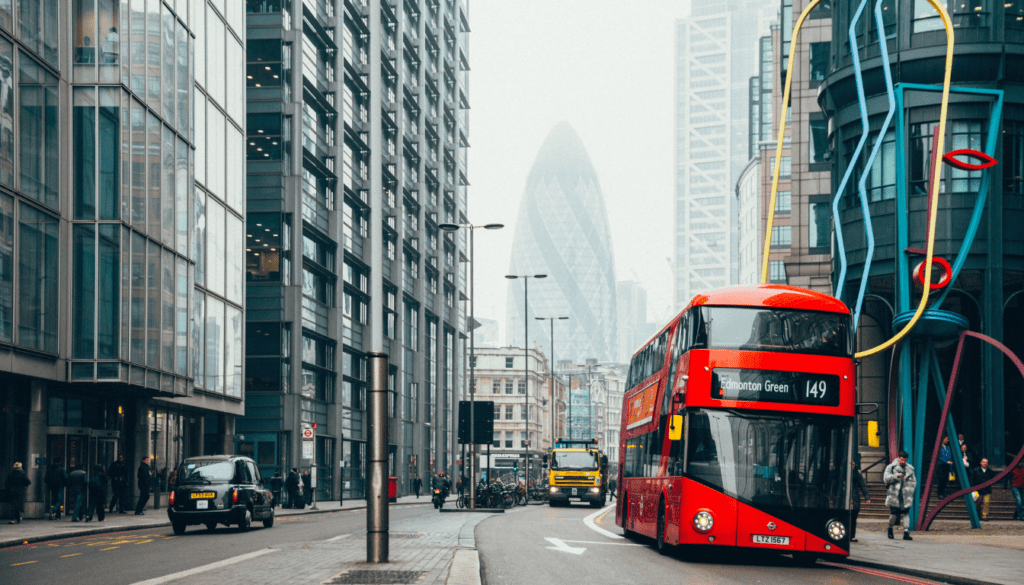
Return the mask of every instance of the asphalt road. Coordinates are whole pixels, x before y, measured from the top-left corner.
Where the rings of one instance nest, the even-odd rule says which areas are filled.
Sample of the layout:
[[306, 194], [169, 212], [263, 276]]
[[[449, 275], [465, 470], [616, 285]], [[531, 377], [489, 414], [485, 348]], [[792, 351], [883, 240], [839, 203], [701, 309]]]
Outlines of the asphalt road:
[[636, 542], [610, 537], [588, 526], [584, 519], [593, 515], [591, 521], [596, 527], [620, 536], [623, 532], [614, 523], [614, 508], [596, 511], [586, 506], [574, 505], [568, 508], [550, 508], [545, 505], [513, 509], [485, 520], [476, 527], [476, 544], [480, 554], [484, 585], [556, 585], [588, 583], [608, 584], [631, 583], [769, 584], [780, 585], [803, 583], [818, 585], [866, 585], [904, 583], [923, 585], [934, 582], [888, 572], [819, 562], [811, 567], [800, 566], [790, 557], [773, 553], [755, 554], [745, 550], [740, 556], [735, 549], [725, 549], [719, 554], [680, 555], [662, 556], [654, 549], [653, 542]]
[[[260, 522], [254, 522], [250, 533], [240, 533], [233, 527], [220, 526], [211, 534], [202, 526], [190, 526], [183, 536], [175, 536], [170, 527], [114, 533], [57, 540], [0, 550], [0, 583], [24, 585], [37, 584], [53, 585], [61, 583], [115, 585], [129, 584], [182, 571], [259, 550], [276, 544], [319, 541], [366, 529], [366, 510], [352, 510], [321, 514], [278, 516], [272, 529], [265, 529]], [[421, 506], [397, 506], [390, 509], [391, 521], [436, 513], [428, 503]]]

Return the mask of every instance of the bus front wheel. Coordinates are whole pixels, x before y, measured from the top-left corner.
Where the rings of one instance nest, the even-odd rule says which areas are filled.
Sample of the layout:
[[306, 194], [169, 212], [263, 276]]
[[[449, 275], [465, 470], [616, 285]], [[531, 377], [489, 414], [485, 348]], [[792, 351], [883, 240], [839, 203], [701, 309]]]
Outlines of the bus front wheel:
[[628, 496], [622, 500], [623, 511], [622, 515], [623, 521], [623, 531], [625, 539], [636, 541], [638, 534], [629, 529], [629, 520], [630, 522], [629, 513], [629, 501]]
[[656, 537], [656, 548], [659, 554], [664, 555], [668, 555], [671, 551], [671, 547], [665, 540], [665, 507], [663, 502], [659, 507], [657, 522]]

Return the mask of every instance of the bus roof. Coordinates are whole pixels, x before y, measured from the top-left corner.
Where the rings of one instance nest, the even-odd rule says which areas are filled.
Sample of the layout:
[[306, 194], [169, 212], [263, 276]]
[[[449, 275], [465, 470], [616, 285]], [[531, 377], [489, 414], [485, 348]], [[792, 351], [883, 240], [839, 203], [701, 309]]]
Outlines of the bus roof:
[[841, 301], [829, 295], [793, 286], [774, 284], [765, 284], [753, 286], [741, 286], [719, 289], [700, 294], [694, 296], [687, 308], [699, 306], [734, 306], [773, 307], [842, 313], [850, 314], [848, 307]]

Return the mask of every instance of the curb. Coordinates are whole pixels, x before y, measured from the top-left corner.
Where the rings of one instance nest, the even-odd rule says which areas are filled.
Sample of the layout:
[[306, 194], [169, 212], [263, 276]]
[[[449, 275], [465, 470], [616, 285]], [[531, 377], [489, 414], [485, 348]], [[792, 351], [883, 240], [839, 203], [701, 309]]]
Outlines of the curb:
[[491, 508], [478, 508], [474, 509], [464, 508], [461, 509], [457, 508], [446, 509], [442, 508], [438, 511], [441, 513], [486, 513], [490, 514], [505, 513], [505, 509], [497, 508], [499, 509]]
[[999, 584], [988, 581], [918, 569], [904, 566], [873, 562], [854, 559], [848, 557], [839, 563], [833, 563], [840, 566], [844, 564], [877, 569], [918, 577], [929, 579], [935, 581], [949, 583], [955, 585], [999, 585]]
[[[48, 534], [16, 539], [9, 539], [0, 541], [0, 549], [2, 549], [55, 540], [102, 534], [167, 527], [171, 526], [171, 522], [167, 520], [162, 522], [156, 522], [126, 526], [125, 525], [82, 529], [69, 532]], [[325, 510], [308, 510], [303, 512], [284, 514], [276, 517], [285, 517], [318, 514], [334, 513], [355, 510], [362, 510], [367, 507], [363, 505], [354, 507]], [[393, 506], [403, 506], [422, 505], [418, 502], [390, 504]]]

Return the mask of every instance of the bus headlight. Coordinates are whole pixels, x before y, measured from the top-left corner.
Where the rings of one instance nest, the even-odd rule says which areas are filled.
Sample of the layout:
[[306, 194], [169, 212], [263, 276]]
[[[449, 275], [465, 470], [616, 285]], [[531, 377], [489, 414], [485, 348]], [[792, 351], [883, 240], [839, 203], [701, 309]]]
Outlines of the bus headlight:
[[600, 489], [596, 487], [592, 488], [591, 487], [591, 492], [595, 493], [599, 493], [600, 491]]
[[838, 520], [831, 520], [827, 525], [827, 533], [830, 538], [835, 541], [841, 541], [846, 535], [846, 529], [844, 524]]
[[558, 493], [559, 489], [560, 488], [554, 487], [550, 487], [550, 492], [553, 493]]
[[700, 532], [707, 532], [712, 529], [714, 522], [713, 516], [709, 512], [701, 510], [693, 518], [693, 527]]

